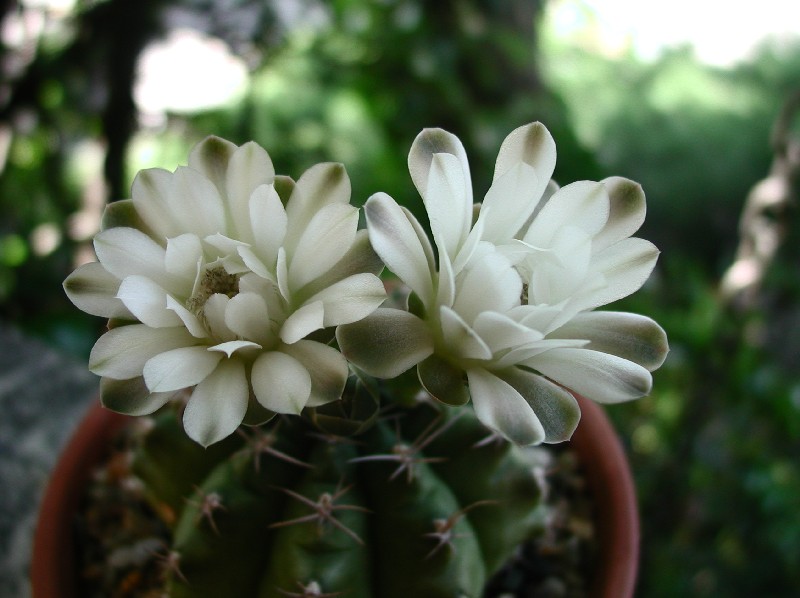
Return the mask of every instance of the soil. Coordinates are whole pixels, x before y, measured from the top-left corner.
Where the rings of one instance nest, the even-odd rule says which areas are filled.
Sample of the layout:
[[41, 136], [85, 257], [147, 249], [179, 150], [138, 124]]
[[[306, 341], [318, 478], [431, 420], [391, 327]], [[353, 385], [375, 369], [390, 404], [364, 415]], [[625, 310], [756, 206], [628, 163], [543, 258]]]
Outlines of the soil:
[[[76, 528], [80, 577], [80, 596], [88, 598], [164, 598], [164, 575], [176, 566], [170, 557], [170, 531], [145, 501], [143, 485], [131, 472], [132, 453], [130, 435], [128, 431], [119, 437], [111, 455], [95, 472], [83, 501]], [[544, 528], [540, 537], [520, 546], [517, 552], [486, 586], [482, 598], [583, 598], [587, 596], [587, 581], [591, 575], [590, 565], [596, 551], [591, 499], [576, 458], [567, 446], [550, 447], [549, 465], [541, 470], [545, 502]]]

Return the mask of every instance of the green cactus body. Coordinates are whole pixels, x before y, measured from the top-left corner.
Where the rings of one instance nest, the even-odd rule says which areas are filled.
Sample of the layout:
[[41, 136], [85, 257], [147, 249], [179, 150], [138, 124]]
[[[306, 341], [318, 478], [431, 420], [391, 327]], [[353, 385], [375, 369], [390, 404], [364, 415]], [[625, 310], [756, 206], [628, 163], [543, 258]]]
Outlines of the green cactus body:
[[[393, 420], [382, 420], [352, 439], [321, 434], [308, 422], [297, 419], [269, 424], [259, 433], [270, 442], [240, 444], [238, 450], [208, 455], [210, 462], [191, 471], [198, 479], [188, 480], [188, 471], [179, 472], [179, 454], [161, 461], [156, 448], [191, 449], [162, 441], [169, 425], [180, 435], [180, 425], [171, 413], [156, 425], [158, 443], [145, 436], [134, 466], [148, 488], [148, 497], [158, 497], [162, 486], [179, 514], [173, 528], [173, 566], [168, 571], [167, 592], [172, 597], [217, 598], [341, 595], [349, 598], [480, 597], [486, 580], [539, 525], [539, 489], [535, 470], [538, 458], [534, 451], [493, 443], [476, 446], [488, 433], [469, 410], [451, 421], [428, 405], [396, 410]], [[186, 492], [179, 502], [174, 497], [180, 492]]]

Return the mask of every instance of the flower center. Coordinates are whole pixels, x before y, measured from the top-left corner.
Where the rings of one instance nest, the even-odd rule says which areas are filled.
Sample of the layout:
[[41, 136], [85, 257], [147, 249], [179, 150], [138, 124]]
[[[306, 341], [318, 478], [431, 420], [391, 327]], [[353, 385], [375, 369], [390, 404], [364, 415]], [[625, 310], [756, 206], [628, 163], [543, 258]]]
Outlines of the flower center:
[[221, 265], [205, 270], [205, 271], [195, 291], [187, 302], [187, 309], [198, 315], [200, 315], [208, 299], [213, 295], [218, 293], [223, 294], [231, 298], [239, 293], [239, 274], [230, 274]]

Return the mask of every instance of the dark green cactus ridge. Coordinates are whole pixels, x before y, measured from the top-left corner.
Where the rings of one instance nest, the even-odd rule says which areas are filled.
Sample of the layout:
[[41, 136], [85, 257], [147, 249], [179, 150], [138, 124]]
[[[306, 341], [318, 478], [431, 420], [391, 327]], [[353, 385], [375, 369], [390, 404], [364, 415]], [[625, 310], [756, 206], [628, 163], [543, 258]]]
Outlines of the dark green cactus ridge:
[[[540, 452], [506, 443], [485, 442], [490, 435], [468, 408], [453, 409], [422, 402], [413, 407], [394, 407], [374, 418], [364, 406], [370, 402], [369, 393], [353, 403], [301, 418], [281, 418], [204, 451], [186, 437], [173, 410], [161, 413], [138, 449], [134, 469], [146, 485], [149, 499], [172, 528], [171, 567], [167, 568], [168, 596], [183, 598], [342, 596], [350, 598], [434, 598], [479, 597], [489, 576], [541, 527], [540, 486], [537, 480]], [[337, 409], [362, 417], [352, 426], [337, 423]], [[335, 436], [330, 430], [355, 431], [355, 436]]]

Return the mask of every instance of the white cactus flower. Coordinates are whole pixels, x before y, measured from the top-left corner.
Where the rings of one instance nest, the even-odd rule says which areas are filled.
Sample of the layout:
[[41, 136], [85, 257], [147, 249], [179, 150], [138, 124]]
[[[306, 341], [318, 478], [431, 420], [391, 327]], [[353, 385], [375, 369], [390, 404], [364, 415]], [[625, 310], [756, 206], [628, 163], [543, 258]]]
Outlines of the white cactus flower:
[[420, 381], [433, 397], [450, 404], [463, 404], [471, 397], [476, 414], [485, 425], [520, 445], [568, 440], [581, 417], [574, 392], [602, 402], [624, 401], [648, 394], [651, 384], [651, 371], [661, 365], [667, 353], [666, 333], [652, 320], [635, 314], [591, 311], [637, 290], [645, 282], [657, 260], [658, 250], [645, 240], [630, 238], [644, 219], [644, 196], [639, 185], [620, 178], [597, 183], [581, 182], [558, 189], [550, 180], [556, 161], [555, 144], [546, 128], [537, 122], [514, 130], [501, 146], [492, 183], [473, 225], [473, 199], [466, 153], [457, 137], [442, 130], [425, 130], [416, 138], [409, 156], [409, 170], [428, 212], [437, 256], [417, 220], [387, 195], [378, 193], [368, 200], [365, 210], [371, 243], [388, 268], [411, 289], [407, 311], [382, 307], [361, 321], [338, 328], [337, 337], [343, 353], [356, 365], [376, 377], [394, 377], [416, 364]]
[[386, 297], [377, 275], [382, 266], [369, 245], [366, 231], [357, 231], [358, 209], [349, 204], [350, 182], [340, 164], [320, 164], [309, 169], [296, 183], [286, 177], [276, 177], [268, 153], [254, 142], [239, 146], [211, 136], [193, 148], [188, 164], [172, 173], [157, 169], [141, 171], [133, 183], [132, 198], [107, 206], [103, 229], [93, 240], [98, 261], [78, 268], [63, 284], [70, 299], [85, 312], [111, 319], [110, 330], [98, 340], [90, 356], [90, 369], [101, 377], [101, 398], [108, 408], [137, 416], [153, 412], [185, 388], [192, 390], [182, 418], [188, 435], [205, 447], [229, 435], [244, 421], [263, 421], [273, 413], [299, 413], [305, 406], [316, 406], [341, 398], [349, 367], [341, 353], [324, 342], [324, 331], [309, 339], [312, 333], [359, 320], [373, 311]]

